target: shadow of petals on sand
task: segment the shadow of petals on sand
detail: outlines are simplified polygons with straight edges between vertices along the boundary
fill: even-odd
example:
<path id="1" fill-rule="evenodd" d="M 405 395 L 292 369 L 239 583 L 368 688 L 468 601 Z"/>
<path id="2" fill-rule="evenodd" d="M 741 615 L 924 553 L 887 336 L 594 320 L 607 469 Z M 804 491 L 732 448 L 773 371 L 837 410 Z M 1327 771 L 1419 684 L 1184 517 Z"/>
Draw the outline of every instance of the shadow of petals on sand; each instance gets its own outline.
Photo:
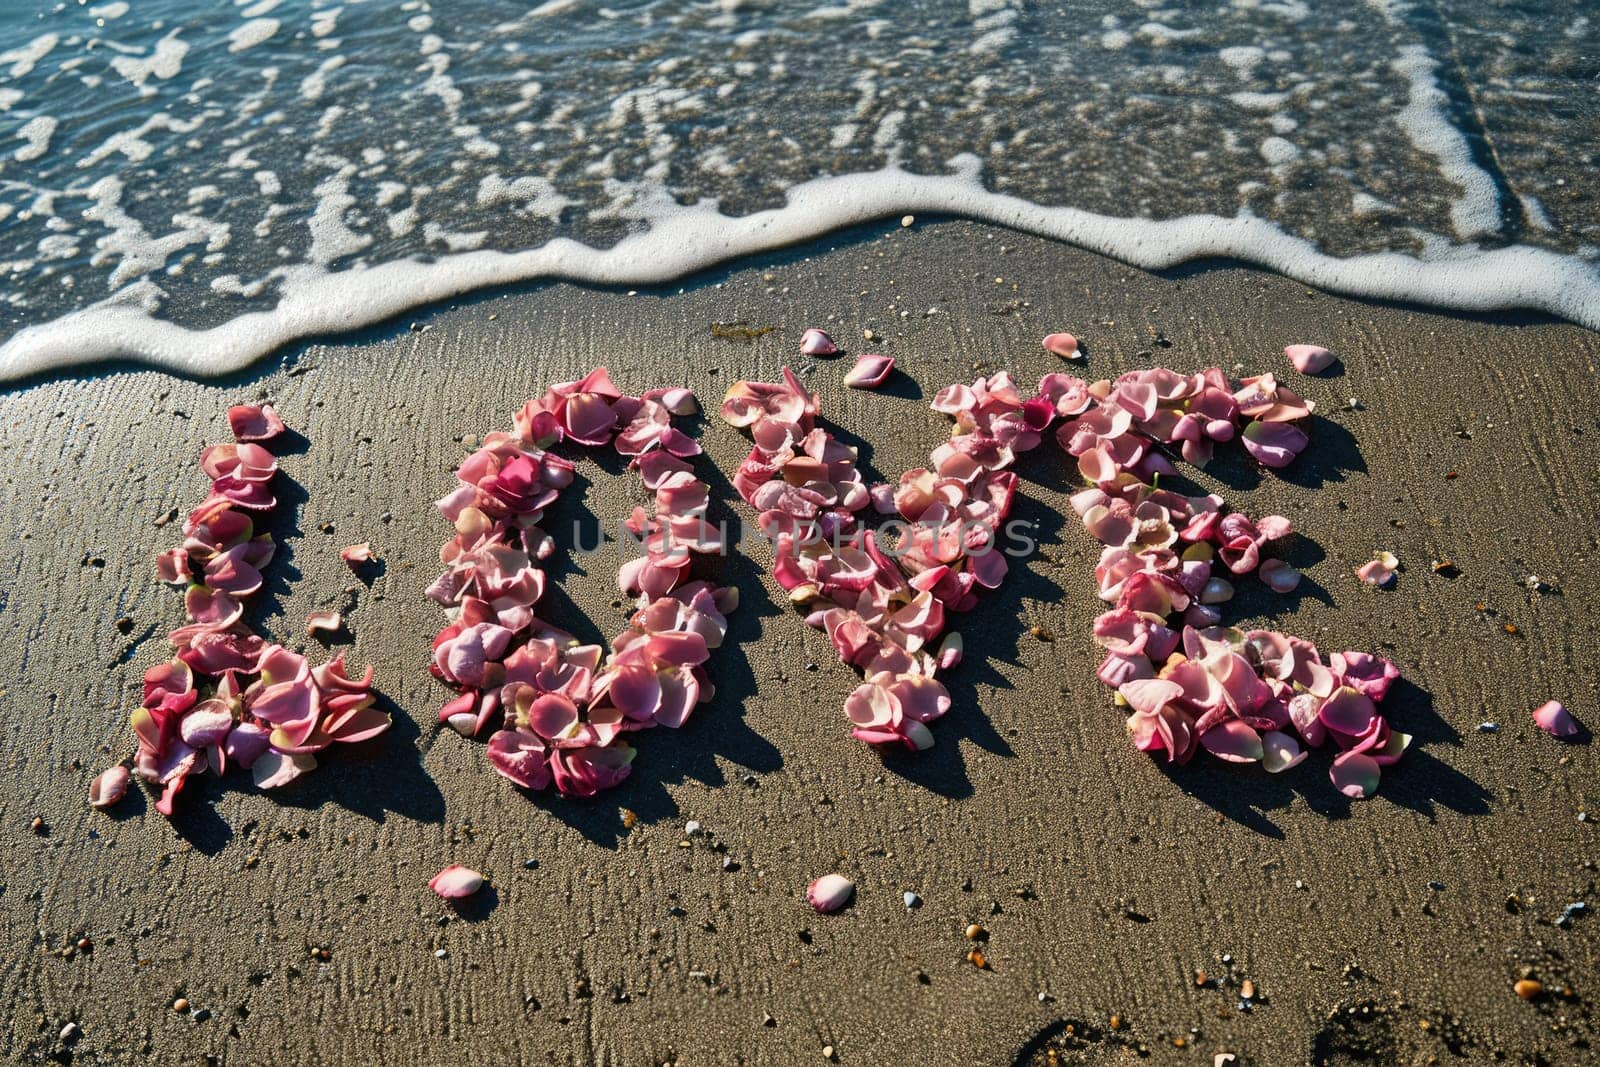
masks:
<path id="1" fill-rule="evenodd" d="M 287 807 L 314 809 L 330 803 L 380 823 L 391 812 L 419 822 L 442 823 L 446 809 L 443 795 L 422 762 L 423 750 L 417 743 L 420 733 L 415 720 L 383 693 L 377 693 L 377 706 L 390 715 L 394 725 L 379 737 L 354 745 L 333 745 L 317 755 L 326 765 L 283 788 L 271 791 L 272 798 Z"/>
<path id="2" fill-rule="evenodd" d="M 1176 786 L 1222 815 L 1266 836 L 1282 839 L 1283 831 L 1266 813 L 1286 808 L 1299 795 L 1313 811 L 1329 819 L 1348 818 L 1354 804 L 1395 804 L 1432 819 L 1439 805 L 1459 814 L 1478 816 L 1490 814 L 1489 793 L 1477 782 L 1427 751 L 1430 746 L 1462 744 L 1458 733 L 1436 713 L 1430 693 L 1403 679 L 1396 682 L 1382 707 L 1395 728 L 1413 735 L 1411 746 L 1398 763 L 1385 769 L 1376 797 L 1356 802 L 1337 791 L 1328 776 L 1333 754 L 1328 748 L 1315 749 L 1300 766 L 1278 775 L 1269 775 L 1258 767 L 1241 767 L 1200 759 L 1181 767 L 1158 761 L 1158 766 Z"/>

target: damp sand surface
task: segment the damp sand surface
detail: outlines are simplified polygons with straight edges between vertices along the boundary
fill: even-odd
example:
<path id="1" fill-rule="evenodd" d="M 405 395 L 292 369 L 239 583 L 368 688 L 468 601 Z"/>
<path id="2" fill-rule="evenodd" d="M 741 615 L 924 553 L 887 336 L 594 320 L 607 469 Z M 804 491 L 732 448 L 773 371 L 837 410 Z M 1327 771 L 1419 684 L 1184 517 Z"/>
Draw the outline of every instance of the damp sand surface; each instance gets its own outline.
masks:
<path id="1" fill-rule="evenodd" d="M 297 1062 L 812 1063 L 960 1063 L 1207 1062 L 1220 1051 L 1254 1063 L 1480 1061 L 1579 1063 L 1592 1053 L 1599 920 L 1562 909 L 1595 898 L 1599 760 L 1590 744 L 1562 745 L 1535 729 L 1528 711 L 1553 696 L 1597 724 L 1594 458 L 1600 338 L 1578 327 L 1540 319 L 1460 317 L 1331 297 L 1282 278 L 1221 264 L 1154 275 L 1057 244 L 961 221 L 863 231 L 635 295 L 560 284 L 507 291 L 401 318 L 357 336 L 301 346 L 220 383 L 125 368 L 23 384 L 0 395 L 1 500 L 9 535 L 0 553 L 0 749 L 10 770 L 0 791 L 3 1058 L 45 1061 L 69 1020 L 82 1028 L 70 1051 L 84 1062 Z M 889 477 L 920 463 L 948 430 L 926 403 L 943 384 L 1006 367 L 1026 382 L 1062 365 L 1037 342 L 1063 327 L 1079 335 L 1096 377 L 1154 365 L 1276 371 L 1319 404 L 1310 448 L 1283 477 L 1261 474 L 1229 450 L 1199 480 L 1250 512 L 1290 515 L 1299 532 L 1288 553 L 1308 579 L 1290 600 L 1244 590 L 1230 617 L 1393 658 L 1406 674 L 1386 710 L 1417 741 L 1371 802 L 1346 802 L 1328 783 L 1324 753 L 1279 778 L 1202 761 L 1170 772 L 1127 745 L 1120 716 L 1094 677 L 1092 545 L 1066 510 L 1071 476 L 1049 448 L 1026 456 L 1017 515 L 1040 524 L 1041 551 L 960 623 L 968 658 L 948 679 L 955 702 L 928 754 L 883 756 L 848 739 L 839 705 L 856 680 L 777 592 L 759 555 L 724 564 L 744 601 L 711 668 L 719 693 L 683 730 L 644 737 L 633 778 L 594 801 L 525 797 L 488 770 L 478 745 L 434 725 L 444 692 L 424 668 L 439 609 L 423 597 L 445 527 L 432 509 L 473 436 L 504 426 L 525 397 L 605 362 L 624 389 L 689 384 L 712 410 L 729 382 L 797 366 L 868 469 Z M 272 797 L 232 781 L 187 791 L 171 825 L 140 791 L 110 816 L 86 807 L 89 779 L 132 749 L 126 716 L 181 609 L 150 563 L 175 533 L 155 520 L 199 498 L 198 449 L 225 436 L 228 403 L 268 396 L 307 443 L 288 454 L 260 628 L 293 644 L 310 609 L 345 610 L 355 663 L 374 662 L 396 729 Z M 560 562 L 544 610 L 581 637 L 598 639 L 620 626 L 609 558 Z M 826 325 L 853 355 L 868 328 L 899 362 L 887 389 L 873 395 L 839 388 L 852 361 L 796 358 L 801 330 Z M 634 481 L 585 458 L 583 496 L 556 520 L 616 515 L 634 500 Z M 717 494 L 749 448 L 742 435 L 709 417 L 697 426 Z M 441 905 L 426 881 L 448 862 L 482 869 L 491 887 L 460 913 Z M 806 883 L 835 870 L 858 883 L 853 906 L 822 917 L 803 904 Z M 1281 355 L 1290 342 L 1324 343 L 1341 357 L 1337 373 L 1304 380 Z M 1392 591 L 1362 587 L 1350 571 L 1381 547 L 1406 564 Z M 337 550 L 367 540 L 384 561 L 371 586 L 352 580 Z M 982 970 L 968 960 L 972 923 L 985 928 Z M 1512 984 L 1530 974 L 1547 993 L 1524 1003 Z"/>

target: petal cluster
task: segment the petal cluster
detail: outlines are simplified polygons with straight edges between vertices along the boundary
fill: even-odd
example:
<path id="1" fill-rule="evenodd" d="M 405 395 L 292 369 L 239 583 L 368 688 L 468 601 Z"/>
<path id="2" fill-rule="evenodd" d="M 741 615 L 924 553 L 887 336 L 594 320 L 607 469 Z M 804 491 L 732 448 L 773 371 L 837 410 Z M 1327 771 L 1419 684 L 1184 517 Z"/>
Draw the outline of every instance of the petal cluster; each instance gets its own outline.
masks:
<path id="1" fill-rule="evenodd" d="M 854 737 L 870 744 L 899 743 L 920 751 L 934 744 L 929 725 L 949 710 L 950 696 L 935 674 L 960 662 L 960 635 L 946 633 L 951 613 L 972 609 L 982 590 L 996 588 L 1009 569 L 1001 538 L 1016 490 L 1017 478 L 1009 469 L 1017 453 L 1037 447 L 1055 412 L 1051 402 L 1039 395 L 1024 396 L 1005 372 L 940 391 L 931 406 L 956 420 L 951 439 L 934 450 L 928 466 L 906 472 L 896 484 L 866 485 L 855 465 L 857 453 L 816 423 L 817 401 L 786 366 L 781 383 L 737 382 L 729 389 L 721 411 L 726 422 L 749 430 L 754 445 L 733 482 L 743 498 L 759 512 L 761 528 L 774 540 L 774 576 L 793 602 L 808 609 L 808 623 L 826 632 L 842 661 L 862 671 L 863 683 L 847 698 L 844 709 Z M 894 517 L 875 530 L 861 519 L 869 505 L 879 517 Z"/>
<path id="2" fill-rule="evenodd" d="M 458 485 L 437 506 L 456 533 L 440 550 L 446 569 L 427 592 L 450 616 L 433 642 L 432 674 L 458 693 L 440 710 L 440 720 L 470 738 L 493 726 L 486 755 L 496 772 L 526 788 L 586 797 L 621 783 L 629 775 L 635 752 L 626 735 L 659 725 L 676 728 L 714 694 L 705 664 L 726 633 L 726 614 L 737 605 L 737 592 L 692 579 L 694 558 L 723 550 L 721 532 L 708 521 L 709 485 L 695 478 L 688 460 L 700 452 L 699 444 L 672 425 L 672 417 L 697 410 L 691 392 L 680 388 L 657 389 L 636 397 L 621 393 L 602 366 L 578 381 L 555 386 L 513 415 L 514 431 L 492 433 L 457 469 Z M 619 567 L 618 588 L 636 601 L 628 627 L 605 648 L 581 643 L 535 614 L 547 580 L 541 564 L 556 551 L 555 541 L 537 524 L 575 475 L 572 461 L 549 450 L 562 441 L 596 447 L 609 446 L 628 458 L 653 498 L 652 508 L 637 507 L 623 524 L 636 553 Z"/>
<path id="3" fill-rule="evenodd" d="M 372 738 L 390 727 L 390 717 L 376 706 L 370 665 L 361 678 L 350 678 L 342 655 L 315 668 L 302 655 L 255 634 L 242 620 L 248 598 L 260 589 L 275 546 L 269 534 L 256 532 L 256 522 L 276 504 L 271 485 L 277 470 L 277 457 L 255 441 L 275 438 L 285 427 L 270 406 L 239 405 L 228 411 L 238 442 L 210 446 L 201 453 L 200 467 L 211 483 L 211 493 L 184 519 L 182 543 L 156 557 L 161 579 L 186 587 L 184 601 L 188 622 L 168 635 L 176 657 L 145 672 L 142 706 L 131 715 L 138 746 L 133 772 L 162 791 L 156 809 L 170 818 L 176 797 L 191 776 L 209 770 L 220 774 L 234 766 L 251 771 L 257 786 L 269 789 L 286 783 L 316 766 L 315 754 L 336 742 L 352 743 Z M 114 767 L 97 778 L 90 802 L 100 807 L 113 803 L 125 793 L 127 774 Z"/>
<path id="4" fill-rule="evenodd" d="M 1220 607 L 1234 596 L 1233 582 L 1253 574 L 1274 591 L 1287 594 L 1299 584 L 1299 574 L 1285 562 L 1265 555 L 1293 530 L 1288 518 L 1230 512 L 1218 495 L 1188 496 L 1158 486 L 1158 475 L 1174 471 L 1167 457 L 1173 446 L 1192 463 L 1209 459 L 1214 443 L 1242 437 L 1245 448 L 1269 466 L 1285 466 L 1305 445 L 1305 435 L 1291 424 L 1307 415 L 1312 406 L 1264 375 L 1233 384 L 1216 367 L 1188 377 L 1160 368 L 1090 384 L 1060 375 L 1047 375 L 1039 392 L 1055 399 L 1057 413 L 1067 417 L 1056 438 L 1089 484 L 1071 502 L 1088 532 L 1104 545 L 1095 572 L 1100 597 L 1111 606 L 1094 621 L 1094 639 L 1106 653 L 1097 675 L 1131 711 L 1126 728 L 1136 747 L 1184 764 L 1202 749 L 1227 762 L 1261 763 L 1268 772 L 1283 772 L 1304 760 L 1310 748 L 1328 744 L 1337 750 L 1330 773 L 1336 787 L 1353 798 L 1374 793 L 1382 767 L 1399 760 L 1411 737 L 1392 729 L 1378 707 L 1400 673 L 1390 661 L 1355 651 L 1322 655 L 1313 644 L 1276 631 L 1224 628 Z M 1263 456 L 1264 441 L 1281 450 Z"/>

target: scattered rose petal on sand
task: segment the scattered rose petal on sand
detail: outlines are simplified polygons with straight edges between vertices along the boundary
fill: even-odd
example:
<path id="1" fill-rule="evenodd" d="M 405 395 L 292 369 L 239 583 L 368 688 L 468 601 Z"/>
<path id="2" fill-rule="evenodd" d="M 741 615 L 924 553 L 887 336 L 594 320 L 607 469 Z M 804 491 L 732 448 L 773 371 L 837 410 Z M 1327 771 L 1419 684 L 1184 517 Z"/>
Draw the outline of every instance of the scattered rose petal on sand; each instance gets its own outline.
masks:
<path id="1" fill-rule="evenodd" d="M 893 357 L 876 354 L 863 354 L 858 359 L 856 365 L 844 376 L 844 384 L 849 387 L 860 389 L 874 389 L 882 384 L 894 367 L 895 361 Z"/>
<path id="2" fill-rule="evenodd" d="M 1082 359 L 1082 355 L 1077 338 L 1073 334 L 1065 332 L 1057 332 L 1046 336 L 1042 342 L 1044 349 L 1065 359 L 1074 360 Z"/>
<path id="3" fill-rule="evenodd" d="M 1556 738 L 1572 738 L 1579 735 L 1580 727 L 1576 721 L 1559 701 L 1550 700 L 1533 711 L 1532 716 L 1539 727 Z"/>
<path id="4" fill-rule="evenodd" d="M 841 875 L 829 874 L 817 879 L 810 884 L 807 891 L 807 899 L 814 909 L 822 913 L 834 912 L 845 906 L 852 898 L 855 888 L 854 883 Z"/>
<path id="5" fill-rule="evenodd" d="M 823 357 L 837 355 L 840 351 L 828 333 L 818 328 L 808 328 L 803 332 L 800 344 L 800 351 L 803 355 Z"/>
<path id="6" fill-rule="evenodd" d="M 328 610 L 326 611 L 314 611 L 307 614 L 307 634 L 313 634 L 319 631 L 332 632 L 338 632 L 343 626 L 342 614 L 337 611 Z"/>
<path id="7" fill-rule="evenodd" d="M 1380 551 L 1375 554 L 1373 559 L 1356 568 L 1355 573 L 1364 582 L 1371 585 L 1382 587 L 1392 582 L 1399 567 L 1399 560 L 1392 552 Z"/>
<path id="8" fill-rule="evenodd" d="M 361 564 L 370 562 L 376 558 L 371 551 L 370 543 L 360 543 L 362 544 L 350 545 L 340 551 L 341 559 L 354 571 Z"/>
<path id="9" fill-rule="evenodd" d="M 242 404 L 231 407 L 227 414 L 231 429 L 236 439 L 241 442 L 254 442 L 272 439 L 285 431 L 285 426 L 271 404 L 254 405 Z"/>
<path id="10" fill-rule="evenodd" d="M 461 899 L 475 894 L 484 885 L 484 877 L 479 872 L 460 865 L 450 865 L 438 872 L 429 882 L 429 886 L 438 896 L 448 899 Z"/>
<path id="11" fill-rule="evenodd" d="M 109 807 L 117 803 L 125 796 L 131 775 L 127 767 L 119 764 L 100 773 L 90 784 L 89 799 L 92 806 L 99 808 Z"/>
<path id="12" fill-rule="evenodd" d="M 1305 344 L 1294 344 L 1286 347 L 1284 351 L 1294 368 L 1302 374 L 1315 374 L 1329 367 L 1335 361 L 1332 353 L 1327 349 L 1320 346 Z"/>

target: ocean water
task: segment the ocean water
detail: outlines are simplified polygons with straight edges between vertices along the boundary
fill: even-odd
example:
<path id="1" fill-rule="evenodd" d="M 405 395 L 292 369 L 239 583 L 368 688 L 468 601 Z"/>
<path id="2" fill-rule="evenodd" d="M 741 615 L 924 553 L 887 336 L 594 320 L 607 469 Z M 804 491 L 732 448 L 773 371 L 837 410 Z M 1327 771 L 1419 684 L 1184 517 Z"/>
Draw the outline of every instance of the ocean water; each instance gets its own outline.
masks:
<path id="1" fill-rule="evenodd" d="M 1332 290 L 1468 310 L 1536 308 L 1600 329 L 1600 9 L 1576 2 L 1214 0 L 1208 3 L 847 0 L 810 4 L 752 0 L 521 0 L 89 0 L 61 3 L 4 0 L 0 27 L 0 380 L 116 356 L 204 375 L 236 369 L 292 339 L 350 328 L 481 286 L 556 275 L 605 284 L 657 284 L 709 264 L 900 212 L 950 212 L 1056 237 L 1152 268 L 1206 255 L 1233 255 Z"/>

